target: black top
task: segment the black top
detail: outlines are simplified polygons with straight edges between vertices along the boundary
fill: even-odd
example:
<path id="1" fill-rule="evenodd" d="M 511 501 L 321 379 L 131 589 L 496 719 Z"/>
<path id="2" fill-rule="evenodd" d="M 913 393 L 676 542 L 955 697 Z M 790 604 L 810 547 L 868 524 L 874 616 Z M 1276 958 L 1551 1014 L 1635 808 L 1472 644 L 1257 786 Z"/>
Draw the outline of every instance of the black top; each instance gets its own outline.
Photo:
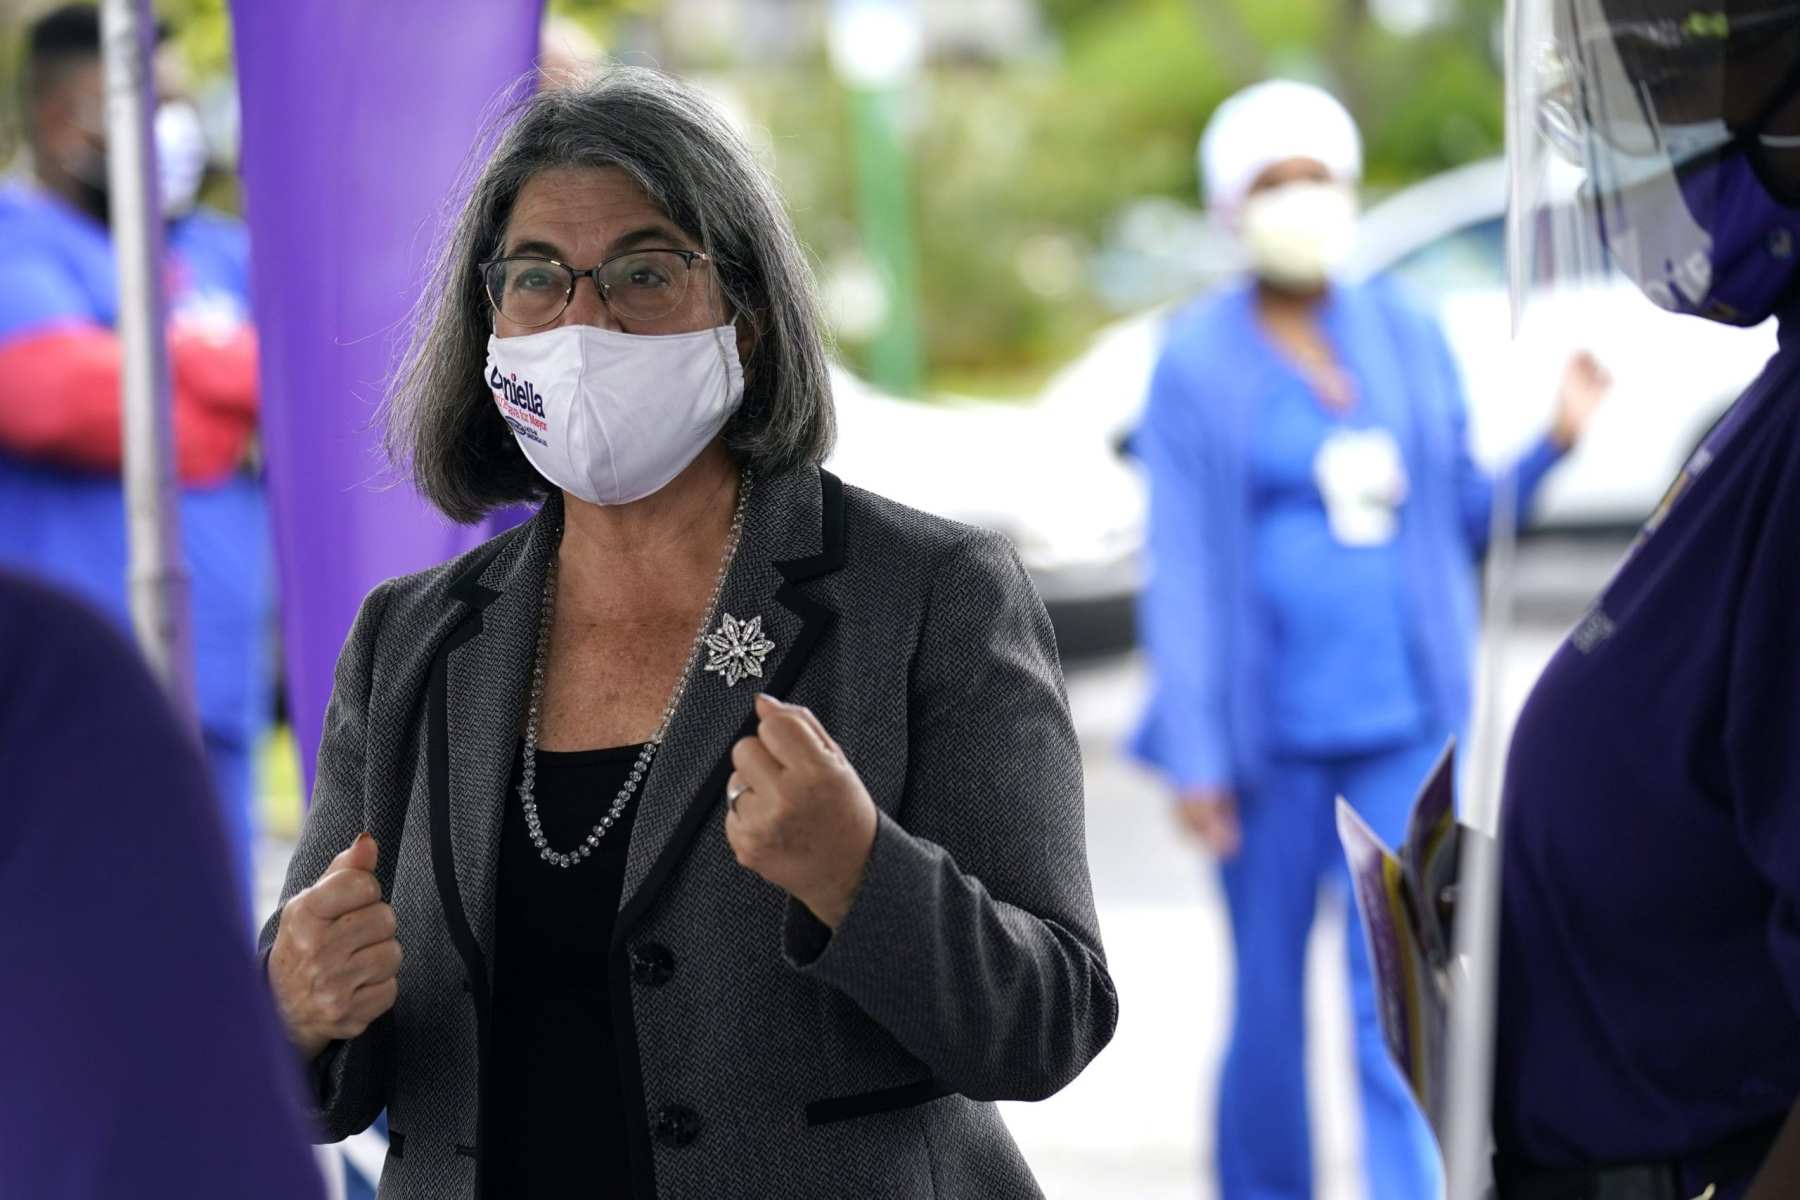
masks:
<path id="1" fill-rule="evenodd" d="M 607 953 L 620 897 L 636 795 L 590 858 L 566 870 L 543 861 L 530 842 L 518 793 L 522 770 L 522 747 L 516 754 L 506 799 L 497 870 L 496 958 L 492 1037 L 484 1109 L 484 1173 L 489 1197 L 625 1197 L 631 1192 L 628 1147 L 608 998 Z M 537 754 L 536 799 L 542 827 L 552 850 L 569 851 L 581 842 L 608 810 L 642 747 Z"/>

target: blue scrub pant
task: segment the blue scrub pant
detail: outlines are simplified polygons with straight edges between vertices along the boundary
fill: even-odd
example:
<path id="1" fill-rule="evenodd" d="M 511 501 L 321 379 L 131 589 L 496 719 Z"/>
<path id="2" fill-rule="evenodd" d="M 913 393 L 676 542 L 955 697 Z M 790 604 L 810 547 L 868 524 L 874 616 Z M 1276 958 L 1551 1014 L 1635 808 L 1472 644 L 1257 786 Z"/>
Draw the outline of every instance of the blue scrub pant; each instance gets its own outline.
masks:
<path id="1" fill-rule="evenodd" d="M 1221 868 L 1236 952 L 1235 1017 L 1220 1084 L 1217 1150 L 1221 1200 L 1302 1200 L 1314 1194 L 1305 1069 L 1305 957 L 1322 885 L 1347 895 L 1348 875 L 1336 830 L 1335 797 L 1344 795 L 1391 848 L 1401 840 L 1413 798 L 1443 747 L 1434 739 L 1359 757 L 1275 761 L 1254 793 L 1239 796 L 1243 836 L 1240 854 Z M 1427 1125 L 1383 1043 L 1364 933 L 1352 905 L 1347 940 L 1364 1139 L 1365 1193 L 1374 1200 L 1434 1200 L 1441 1192 L 1441 1161 Z"/>

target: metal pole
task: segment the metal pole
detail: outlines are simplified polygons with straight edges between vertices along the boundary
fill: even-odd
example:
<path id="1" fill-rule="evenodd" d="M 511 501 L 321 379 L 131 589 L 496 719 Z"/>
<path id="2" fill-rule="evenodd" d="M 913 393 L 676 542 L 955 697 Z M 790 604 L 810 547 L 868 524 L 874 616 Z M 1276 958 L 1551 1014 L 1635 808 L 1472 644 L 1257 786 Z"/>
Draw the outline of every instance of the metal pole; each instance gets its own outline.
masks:
<path id="1" fill-rule="evenodd" d="M 152 128 L 154 21 L 149 0 L 103 0 L 101 7 L 111 231 L 115 249 L 119 289 L 118 331 L 122 349 L 121 386 L 123 469 L 129 555 L 128 576 L 132 621 L 141 649 L 184 717 L 197 725 L 188 581 L 181 548 L 168 363 L 165 343 L 162 274 L 164 242 Z"/>
<path id="2" fill-rule="evenodd" d="M 907 93 L 918 75 L 923 54 L 923 25 L 916 0 L 833 0 L 829 38 L 832 64 L 850 92 L 857 179 L 859 224 L 865 251 L 875 266 L 886 299 L 884 324 L 869 347 L 871 380 L 892 392 L 908 396 L 920 391 L 923 367 L 919 322 L 917 272 L 909 209 L 908 156 L 902 118 Z"/>
<path id="3" fill-rule="evenodd" d="M 917 395 L 922 388 L 923 362 L 918 315 L 918 292 L 915 250 L 911 229 L 908 160 L 901 119 L 904 95 L 900 89 L 854 87 L 851 93 L 857 167 L 860 226 L 867 253 L 876 264 L 887 298 L 886 320 L 869 349 L 871 380 L 897 395 Z"/>
<path id="4" fill-rule="evenodd" d="M 1467 824 L 1492 837 L 1466 837 L 1462 840 L 1454 950 L 1464 972 L 1451 992 L 1445 1154 L 1449 1200 L 1482 1200 L 1491 1185 L 1490 1153 L 1496 995 L 1498 976 L 1502 846 L 1499 826 L 1505 763 L 1504 675 L 1515 606 L 1518 497 L 1516 473 L 1508 472 L 1496 482 L 1487 559 L 1487 596 L 1484 625 L 1482 677 L 1470 773 L 1471 795 L 1463 817 Z"/>

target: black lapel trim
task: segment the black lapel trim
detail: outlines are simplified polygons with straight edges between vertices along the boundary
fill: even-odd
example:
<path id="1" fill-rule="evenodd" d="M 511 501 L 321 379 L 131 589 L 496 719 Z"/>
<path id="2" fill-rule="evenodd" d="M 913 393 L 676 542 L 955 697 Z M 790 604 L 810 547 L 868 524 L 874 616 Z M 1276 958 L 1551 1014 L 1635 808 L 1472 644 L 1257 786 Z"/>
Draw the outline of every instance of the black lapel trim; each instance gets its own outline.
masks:
<path id="1" fill-rule="evenodd" d="M 844 563 L 844 518 L 843 485 L 840 479 L 828 471 L 819 470 L 822 494 L 822 548 L 818 554 L 801 559 L 780 561 L 773 564 L 789 584 L 796 584 L 839 569 Z"/>
<path id="2" fill-rule="evenodd" d="M 450 798 L 448 758 L 447 661 L 450 653 L 483 631 L 482 610 L 501 594 L 480 584 L 479 579 L 500 549 L 496 544 L 489 552 L 478 556 L 450 587 L 449 594 L 471 610 L 442 643 L 433 657 L 429 673 L 427 742 L 430 844 L 433 873 L 450 937 L 463 960 L 467 983 L 475 1008 L 477 1027 L 477 1126 L 479 1143 L 483 1126 L 481 1099 L 485 1094 L 488 1037 L 491 1021 L 491 998 L 484 955 L 468 921 L 456 877 L 450 835 Z M 469 1152 L 476 1159 L 477 1195 L 481 1194 L 482 1159 L 478 1153 Z"/>
<path id="3" fill-rule="evenodd" d="M 837 613 L 803 593 L 797 585 L 840 568 L 844 560 L 843 486 L 837 477 L 821 469 L 822 501 L 822 550 L 804 559 L 778 561 L 773 564 L 787 582 L 774 594 L 777 601 L 803 620 L 802 629 L 763 691 L 777 698 L 784 698 L 818 642 L 833 623 Z M 731 768 L 729 747 L 688 805 L 677 828 L 616 922 L 611 943 L 616 950 L 642 917 L 720 799 Z M 745 721 L 730 744 L 753 733 L 757 722 L 753 712 Z"/>
<path id="4" fill-rule="evenodd" d="M 818 1126 L 910 1108 L 952 1095 L 956 1090 L 936 1078 L 932 1077 L 914 1083 L 848 1096 L 815 1101 L 805 1106 L 805 1119 L 808 1126 Z"/>
<path id="5" fill-rule="evenodd" d="M 614 926 L 610 954 L 609 985 L 615 1045 L 632 1157 L 634 1191 L 639 1200 L 656 1200 L 654 1153 L 649 1134 L 647 1108 L 632 1005 L 626 943 L 628 934 L 642 918 L 715 806 L 703 798 L 720 799 L 731 768 L 729 748 L 703 783 L 676 830 Z M 822 511 L 822 550 L 817 554 L 801 559 L 779 561 L 773 564 L 785 580 L 775 599 L 803 620 L 801 631 L 765 690 L 778 698 L 785 696 L 820 638 L 830 627 L 837 614 L 798 590 L 801 583 L 840 568 L 844 560 L 843 484 L 837 477 L 821 469 Z M 741 727 L 735 741 L 755 731 L 754 714 Z"/>
<path id="6" fill-rule="evenodd" d="M 621 1090 L 621 1105 L 627 1129 L 633 1196 L 638 1200 L 656 1200 L 655 1162 L 648 1122 L 648 1099 L 644 1094 L 637 1036 L 633 1017 L 630 968 L 627 948 L 622 944 L 615 944 L 610 951 L 607 978 L 617 1065 Z"/>
<path id="7" fill-rule="evenodd" d="M 498 597 L 500 593 L 481 584 L 479 580 L 504 547 L 508 539 L 496 538 L 490 542 L 483 553 L 479 553 L 451 584 L 448 593 L 451 598 L 459 601 L 477 613 Z"/>

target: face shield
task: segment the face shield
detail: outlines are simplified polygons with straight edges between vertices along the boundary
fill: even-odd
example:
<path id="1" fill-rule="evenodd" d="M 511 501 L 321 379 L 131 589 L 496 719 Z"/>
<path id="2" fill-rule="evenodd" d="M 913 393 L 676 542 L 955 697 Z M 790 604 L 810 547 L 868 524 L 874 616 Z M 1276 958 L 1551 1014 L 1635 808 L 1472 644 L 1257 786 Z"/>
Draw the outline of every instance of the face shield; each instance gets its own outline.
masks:
<path id="1" fill-rule="evenodd" d="M 155 111 L 152 128 L 156 153 L 163 216 L 170 219 L 186 215 L 195 208 L 208 160 L 206 140 L 198 109 L 188 100 L 174 99 L 164 101 Z"/>
<path id="2" fill-rule="evenodd" d="M 1515 329 L 1538 297 L 1590 287 L 1611 273 L 1623 273 L 1660 308 L 1736 325 L 1758 324 L 1793 298 L 1800 259 L 1800 4 L 1761 0 L 1716 0 L 1698 9 L 1691 0 L 1508 0 L 1509 270 Z"/>

